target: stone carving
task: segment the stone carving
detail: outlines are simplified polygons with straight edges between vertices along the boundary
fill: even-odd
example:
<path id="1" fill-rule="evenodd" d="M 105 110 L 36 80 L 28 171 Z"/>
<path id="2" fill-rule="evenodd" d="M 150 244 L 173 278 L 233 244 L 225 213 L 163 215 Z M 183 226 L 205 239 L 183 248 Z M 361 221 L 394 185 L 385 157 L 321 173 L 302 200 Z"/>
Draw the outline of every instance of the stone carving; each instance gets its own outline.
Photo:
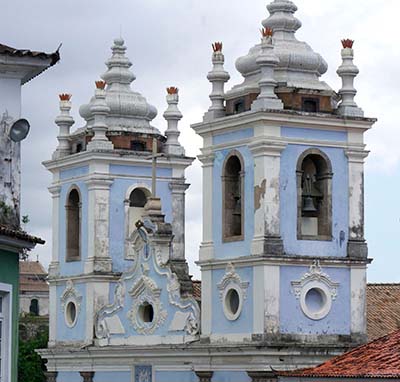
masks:
<path id="1" fill-rule="evenodd" d="M 133 299 L 133 305 L 131 309 L 128 313 L 128 317 L 136 331 L 141 334 L 152 334 L 165 322 L 167 315 L 166 309 L 164 311 L 160 299 L 161 291 L 156 284 L 148 275 L 148 269 L 144 269 L 143 275 L 133 286 L 129 292 Z M 153 315 L 152 319 L 147 322 L 140 316 L 140 308 L 146 304 L 152 305 Z"/>
<path id="2" fill-rule="evenodd" d="M 329 275 L 323 272 L 319 260 L 315 260 L 307 273 L 305 273 L 299 281 L 292 281 L 291 283 L 293 287 L 296 298 L 300 299 L 303 288 L 310 282 L 315 281 L 325 284 L 329 289 L 332 300 L 335 300 L 337 296 L 337 288 L 339 287 L 339 283 L 335 283 L 330 279 Z"/>
<path id="3" fill-rule="evenodd" d="M 76 310 L 76 318 L 74 321 L 73 325 L 68 325 L 70 326 L 74 326 L 76 322 L 81 309 L 82 296 L 76 289 L 74 285 L 72 280 L 68 280 L 66 284 L 66 288 L 60 297 L 61 302 L 61 306 L 65 316 L 66 312 L 66 309 L 68 305 L 68 303 L 72 302 L 75 304 Z"/>
<path id="4" fill-rule="evenodd" d="M 219 291 L 220 298 L 223 299 L 224 293 L 228 288 L 230 286 L 233 284 L 240 288 L 242 295 L 243 299 L 247 299 L 247 291 L 249 284 L 249 282 L 243 282 L 240 277 L 236 272 L 234 265 L 232 263 L 228 263 L 225 274 L 221 281 L 220 282 L 217 286 Z"/>
<path id="5" fill-rule="evenodd" d="M 144 229 L 141 227 L 134 231 L 128 241 L 127 249 L 125 259 L 137 261 L 141 255 L 148 254 L 147 235 Z"/>
<path id="6" fill-rule="evenodd" d="M 110 329 L 108 324 L 107 326 L 107 318 L 112 316 L 123 308 L 124 304 L 125 292 L 125 288 L 123 283 L 119 282 L 116 287 L 114 293 L 114 303 L 101 308 L 97 314 L 95 330 L 96 336 L 98 338 L 106 338 L 110 336 Z"/>
<path id="7" fill-rule="evenodd" d="M 319 260 L 315 260 L 308 271 L 302 276 L 300 280 L 291 282 L 296 299 L 300 300 L 300 307 L 304 314 L 309 318 L 313 320 L 320 320 L 326 317 L 330 312 L 333 301 L 337 298 L 339 283 L 333 282 L 328 274 L 324 273 L 320 265 Z"/>

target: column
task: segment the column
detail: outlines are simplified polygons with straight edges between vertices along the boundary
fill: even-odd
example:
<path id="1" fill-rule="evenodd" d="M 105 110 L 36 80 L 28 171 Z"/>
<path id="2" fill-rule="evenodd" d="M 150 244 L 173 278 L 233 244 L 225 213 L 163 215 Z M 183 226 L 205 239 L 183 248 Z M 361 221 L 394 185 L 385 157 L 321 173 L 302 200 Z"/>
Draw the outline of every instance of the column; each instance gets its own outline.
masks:
<path id="1" fill-rule="evenodd" d="M 199 260 L 202 261 L 212 259 L 214 256 L 213 231 L 213 218 L 212 214 L 213 208 L 213 169 L 215 156 L 212 152 L 207 155 L 201 155 L 197 158 L 202 162 L 203 172 L 203 212 L 202 210 L 203 218 L 203 237 L 199 253 Z"/>
<path id="2" fill-rule="evenodd" d="M 45 378 L 46 376 L 46 381 L 49 382 L 56 382 L 57 378 L 58 372 L 52 372 L 46 371 L 45 373 L 44 371 Z"/>
<path id="3" fill-rule="evenodd" d="M 367 258 L 368 254 L 367 244 L 364 237 L 364 161 L 370 152 L 363 150 L 347 150 L 345 153 L 348 159 L 349 181 L 349 230 L 348 253 L 348 257 L 359 258 Z"/>
<path id="4" fill-rule="evenodd" d="M 85 382 L 93 382 L 93 379 L 95 372 L 80 372 L 81 378 L 82 376 L 82 381 Z"/>
<path id="5" fill-rule="evenodd" d="M 283 254 L 283 245 L 280 234 L 280 161 L 281 153 L 287 144 L 272 142 L 261 139 L 258 141 L 249 145 L 253 155 L 255 164 L 254 177 L 254 212 L 254 238 L 252 244 L 252 255 L 259 255 L 278 256 Z"/>
<path id="6" fill-rule="evenodd" d="M 94 177 L 86 182 L 88 189 L 88 257 L 85 266 L 85 273 L 102 272 L 111 272 L 112 268 L 112 260 L 109 256 L 109 210 L 110 188 L 113 182 L 110 178 L 100 177 Z"/>
<path id="7" fill-rule="evenodd" d="M 213 375 L 213 371 L 195 371 L 196 376 L 199 378 L 199 382 L 211 382 L 212 377 Z"/>

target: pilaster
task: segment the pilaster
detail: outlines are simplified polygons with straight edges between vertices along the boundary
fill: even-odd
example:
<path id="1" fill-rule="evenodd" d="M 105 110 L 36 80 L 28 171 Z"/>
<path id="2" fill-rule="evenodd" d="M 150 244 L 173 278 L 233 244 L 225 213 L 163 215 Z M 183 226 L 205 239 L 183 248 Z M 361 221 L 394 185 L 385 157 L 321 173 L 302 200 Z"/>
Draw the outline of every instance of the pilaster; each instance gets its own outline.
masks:
<path id="1" fill-rule="evenodd" d="M 44 372 L 45 377 L 47 382 L 56 382 L 57 380 L 57 378 L 58 372 L 53 371 L 51 372 L 45 371 L 47 372 Z"/>
<path id="2" fill-rule="evenodd" d="M 287 145 L 280 142 L 273 142 L 260 138 L 259 140 L 249 145 L 249 147 L 253 155 L 255 164 L 254 175 L 255 194 L 254 197 L 254 224 L 255 230 L 252 245 L 252 255 L 261 255 L 265 254 L 278 256 L 283 254 L 283 245 L 280 234 L 280 161 L 281 153 Z"/>
<path id="3" fill-rule="evenodd" d="M 368 254 L 368 250 L 364 235 L 364 161 L 370 152 L 363 150 L 347 150 L 345 153 L 348 159 L 349 183 L 349 230 L 348 253 L 348 257 L 361 258 L 367 258 Z"/>
<path id="4" fill-rule="evenodd" d="M 49 268 L 49 276 L 53 277 L 59 274 L 59 233 L 60 228 L 59 227 L 60 200 L 61 186 L 52 186 L 48 188 L 51 194 L 52 200 L 52 259 Z"/>
<path id="5" fill-rule="evenodd" d="M 213 170 L 215 155 L 211 153 L 199 156 L 198 159 L 202 162 L 203 172 L 203 220 L 203 237 L 199 253 L 199 257 L 200 261 L 211 259 L 214 257 L 213 228 L 213 220 L 212 216 L 213 206 Z"/>
<path id="6" fill-rule="evenodd" d="M 85 273 L 102 272 L 110 272 L 112 269 L 112 260 L 109 255 L 109 210 L 110 188 L 113 182 L 109 177 L 95 176 L 90 179 L 86 182 L 88 189 L 88 257 L 85 266 Z"/>
<path id="7" fill-rule="evenodd" d="M 251 378 L 252 382 L 276 382 L 278 379 L 274 371 L 247 371 L 248 376 Z"/>

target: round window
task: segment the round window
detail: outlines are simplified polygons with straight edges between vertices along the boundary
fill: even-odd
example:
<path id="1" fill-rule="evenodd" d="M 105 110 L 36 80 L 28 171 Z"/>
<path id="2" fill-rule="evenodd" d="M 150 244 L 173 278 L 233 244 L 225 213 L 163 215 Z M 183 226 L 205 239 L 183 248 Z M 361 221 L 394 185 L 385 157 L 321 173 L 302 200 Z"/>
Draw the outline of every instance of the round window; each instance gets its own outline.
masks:
<path id="1" fill-rule="evenodd" d="M 66 319 L 68 326 L 72 327 L 73 326 L 75 325 L 77 317 L 77 311 L 76 306 L 74 302 L 71 301 L 67 303 L 66 310 Z"/>
<path id="2" fill-rule="evenodd" d="M 241 312 L 242 307 L 242 303 L 241 296 L 236 288 L 231 288 L 230 290 L 229 288 L 225 294 L 223 307 L 225 315 L 229 320 L 236 320 L 239 316 Z"/>
<path id="3" fill-rule="evenodd" d="M 149 303 L 148 302 L 144 302 L 139 308 L 139 316 L 141 320 L 145 323 L 149 323 L 153 322 L 154 316 L 154 310 L 153 306 Z"/>
<path id="4" fill-rule="evenodd" d="M 301 302 L 301 307 L 305 315 L 310 318 L 314 320 L 319 320 L 324 318 L 328 315 L 331 308 L 332 303 L 330 295 L 330 292 L 325 285 L 315 285 L 313 283 L 302 291 Z"/>

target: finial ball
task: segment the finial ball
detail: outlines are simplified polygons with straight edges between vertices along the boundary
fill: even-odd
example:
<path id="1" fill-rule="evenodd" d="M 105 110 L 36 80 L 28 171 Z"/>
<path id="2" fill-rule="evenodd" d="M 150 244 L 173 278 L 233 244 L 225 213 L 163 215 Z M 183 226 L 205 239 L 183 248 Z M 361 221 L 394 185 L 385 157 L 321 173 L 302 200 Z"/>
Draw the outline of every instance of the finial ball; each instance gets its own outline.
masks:
<path id="1" fill-rule="evenodd" d="M 124 39 L 121 37 L 117 37 L 119 38 L 114 39 L 114 44 L 117 46 L 123 46 L 124 44 Z"/>

